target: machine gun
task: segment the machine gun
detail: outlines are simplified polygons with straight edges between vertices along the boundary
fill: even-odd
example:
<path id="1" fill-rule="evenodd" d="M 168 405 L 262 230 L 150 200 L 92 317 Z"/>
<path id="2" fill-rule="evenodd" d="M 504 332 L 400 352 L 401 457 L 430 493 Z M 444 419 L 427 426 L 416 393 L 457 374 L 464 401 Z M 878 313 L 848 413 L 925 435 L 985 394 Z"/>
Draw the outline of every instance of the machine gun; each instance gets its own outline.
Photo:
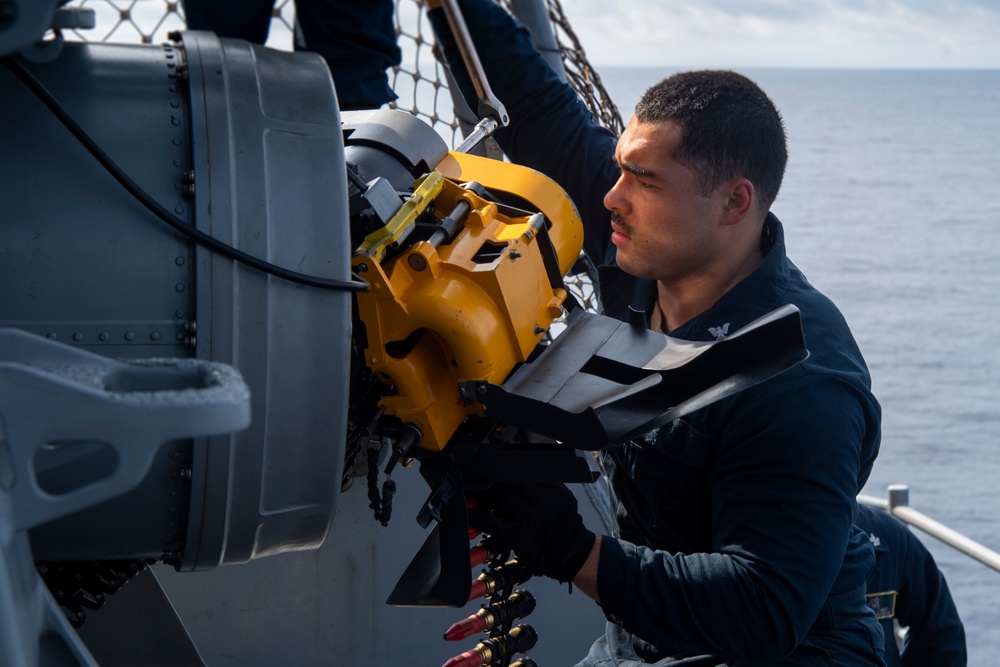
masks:
<path id="1" fill-rule="evenodd" d="M 431 532 L 389 599 L 391 604 L 462 605 L 468 600 L 471 579 L 465 489 L 510 480 L 591 481 L 593 476 L 579 452 L 612 444 L 781 371 L 805 357 L 795 309 L 786 309 L 717 344 L 690 344 L 575 308 L 561 280 L 578 258 L 583 230 L 573 205 L 557 185 L 531 170 L 449 149 L 431 128 L 402 112 L 340 113 L 328 69 L 318 57 L 278 52 L 193 31 L 158 46 L 90 45 L 38 40 L 54 13 L 39 3 L 7 2 L 0 23 L 0 138 L 5 211 L 0 231 L 0 326 L 5 328 L 0 378 L 0 582 L 3 602 L 0 662 L 12 665 L 97 663 L 69 623 L 81 609 L 102 603 L 87 584 L 54 598 L 42 575 L 81 581 L 77 564 L 120 562 L 124 571 L 159 560 L 187 573 L 315 547 L 328 539 L 342 489 L 361 453 L 392 471 L 399 460 L 416 460 L 431 491 L 415 515 Z M 131 408 L 95 426 L 97 407 L 124 403 Z M 568 310 L 567 329 L 550 343 L 546 332 Z M 376 504 L 387 520 L 384 491 Z"/>

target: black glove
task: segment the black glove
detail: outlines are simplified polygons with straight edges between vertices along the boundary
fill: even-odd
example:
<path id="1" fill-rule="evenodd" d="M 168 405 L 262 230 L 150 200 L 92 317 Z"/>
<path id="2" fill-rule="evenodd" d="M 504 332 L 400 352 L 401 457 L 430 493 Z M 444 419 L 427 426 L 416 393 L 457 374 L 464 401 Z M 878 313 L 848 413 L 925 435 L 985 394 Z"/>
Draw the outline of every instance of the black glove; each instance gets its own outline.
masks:
<path id="1" fill-rule="evenodd" d="M 521 484 L 495 484 L 486 492 L 475 496 L 481 506 L 469 509 L 469 524 L 487 534 L 500 545 L 511 549 L 532 574 L 548 576 L 562 582 L 568 582 L 578 573 L 591 552 L 596 536 L 585 528 L 574 495 L 562 483 L 525 483 Z"/>

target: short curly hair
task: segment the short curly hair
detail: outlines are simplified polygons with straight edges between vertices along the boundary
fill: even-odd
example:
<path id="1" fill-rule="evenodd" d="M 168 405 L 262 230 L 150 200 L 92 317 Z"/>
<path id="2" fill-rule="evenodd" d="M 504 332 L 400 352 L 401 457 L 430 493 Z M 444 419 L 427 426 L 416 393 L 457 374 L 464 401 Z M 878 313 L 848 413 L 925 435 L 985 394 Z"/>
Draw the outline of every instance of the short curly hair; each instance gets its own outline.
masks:
<path id="1" fill-rule="evenodd" d="M 635 107 L 636 121 L 652 123 L 671 122 L 681 129 L 681 142 L 674 157 L 698 173 L 705 194 L 733 177 L 744 177 L 752 182 L 758 194 L 758 207 L 766 212 L 778 194 L 787 162 L 787 151 L 785 129 L 780 114 L 772 101 L 758 85 L 748 78 L 735 72 L 723 70 L 706 70 L 674 74 L 649 88 Z"/>

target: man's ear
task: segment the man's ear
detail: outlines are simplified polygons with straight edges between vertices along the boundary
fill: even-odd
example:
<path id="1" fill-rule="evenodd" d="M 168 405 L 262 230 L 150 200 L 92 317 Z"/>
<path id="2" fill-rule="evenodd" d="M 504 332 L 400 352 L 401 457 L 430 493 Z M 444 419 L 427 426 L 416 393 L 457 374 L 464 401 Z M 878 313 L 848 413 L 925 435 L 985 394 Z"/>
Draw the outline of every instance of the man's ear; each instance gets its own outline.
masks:
<path id="1" fill-rule="evenodd" d="M 756 204 L 756 193 L 752 182 L 745 178 L 736 178 L 724 185 L 724 192 L 726 199 L 723 209 L 722 224 L 732 225 L 741 222 L 753 209 Z"/>

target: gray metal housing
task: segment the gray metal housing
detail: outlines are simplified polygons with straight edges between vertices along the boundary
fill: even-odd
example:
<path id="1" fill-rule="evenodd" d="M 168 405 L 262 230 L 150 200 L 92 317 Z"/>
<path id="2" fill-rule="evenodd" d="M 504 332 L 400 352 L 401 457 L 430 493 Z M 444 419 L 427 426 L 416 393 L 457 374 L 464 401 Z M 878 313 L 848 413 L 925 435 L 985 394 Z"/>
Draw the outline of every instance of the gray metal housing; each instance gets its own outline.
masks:
<path id="1" fill-rule="evenodd" d="M 162 556 L 184 570 L 208 569 L 276 552 L 316 547 L 325 538 L 336 508 L 342 471 L 349 368 L 350 298 L 348 292 L 302 286 L 265 274 L 204 249 L 164 224 L 126 192 L 10 71 L 0 67 L 3 211 L 0 229 L 0 323 L 111 357 L 198 357 L 236 366 L 252 390 L 252 426 L 241 434 L 189 440 L 177 447 L 179 458 L 166 457 L 159 473 L 131 494 L 32 532 L 37 557 L 64 560 Z M 107 154 L 151 196 L 187 224 L 245 252 L 300 273 L 349 280 L 346 178 L 338 107 L 330 74 L 320 57 L 277 52 L 204 33 L 186 33 L 183 42 L 157 47 L 69 44 L 49 63 L 22 62 Z M 178 473 L 189 479 L 184 520 L 169 530 L 165 520 Z M 120 525 L 132 525 L 130 544 L 120 544 Z"/>

